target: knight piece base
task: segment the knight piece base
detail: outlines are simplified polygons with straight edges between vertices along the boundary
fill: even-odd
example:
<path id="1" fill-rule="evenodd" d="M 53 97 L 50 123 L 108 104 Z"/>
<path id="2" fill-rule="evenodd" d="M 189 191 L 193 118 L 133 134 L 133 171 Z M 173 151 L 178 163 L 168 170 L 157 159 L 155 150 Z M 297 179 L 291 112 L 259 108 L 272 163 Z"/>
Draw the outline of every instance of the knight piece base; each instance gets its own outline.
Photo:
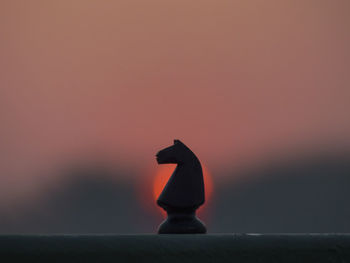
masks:
<path id="1" fill-rule="evenodd" d="M 203 222 L 200 221 L 196 216 L 194 211 L 188 212 L 182 212 L 176 211 L 178 212 L 168 212 L 168 217 L 160 225 L 158 229 L 158 234 L 206 234 L 206 228 Z"/>

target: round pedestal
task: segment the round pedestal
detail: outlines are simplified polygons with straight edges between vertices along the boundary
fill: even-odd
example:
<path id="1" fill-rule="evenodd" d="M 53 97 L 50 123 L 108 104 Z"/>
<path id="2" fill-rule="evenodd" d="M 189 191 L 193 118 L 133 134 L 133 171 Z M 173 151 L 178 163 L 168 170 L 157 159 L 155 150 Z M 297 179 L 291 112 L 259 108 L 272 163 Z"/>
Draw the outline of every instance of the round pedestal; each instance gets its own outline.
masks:
<path id="1" fill-rule="evenodd" d="M 188 212 L 168 212 L 168 217 L 161 224 L 158 229 L 158 234 L 202 234 L 206 233 L 206 228 L 204 224 L 197 218 L 194 211 Z"/>

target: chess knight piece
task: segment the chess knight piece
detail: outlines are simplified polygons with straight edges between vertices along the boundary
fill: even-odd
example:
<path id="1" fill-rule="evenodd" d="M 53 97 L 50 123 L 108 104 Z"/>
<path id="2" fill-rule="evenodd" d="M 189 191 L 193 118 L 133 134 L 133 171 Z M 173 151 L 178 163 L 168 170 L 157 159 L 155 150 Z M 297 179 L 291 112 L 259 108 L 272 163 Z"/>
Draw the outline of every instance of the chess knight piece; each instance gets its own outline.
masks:
<path id="1" fill-rule="evenodd" d="M 173 145 L 162 150 L 157 153 L 156 157 L 158 164 L 164 164 L 175 163 L 177 166 L 157 200 L 157 204 L 165 210 L 168 216 L 167 219 L 162 222 L 158 229 L 158 234 L 183 234 L 206 233 L 206 226 L 196 217 L 195 212 L 197 208 L 203 204 L 205 200 L 203 174 L 200 162 L 193 152 L 184 144 L 179 140 L 174 140 L 174 145 Z"/>

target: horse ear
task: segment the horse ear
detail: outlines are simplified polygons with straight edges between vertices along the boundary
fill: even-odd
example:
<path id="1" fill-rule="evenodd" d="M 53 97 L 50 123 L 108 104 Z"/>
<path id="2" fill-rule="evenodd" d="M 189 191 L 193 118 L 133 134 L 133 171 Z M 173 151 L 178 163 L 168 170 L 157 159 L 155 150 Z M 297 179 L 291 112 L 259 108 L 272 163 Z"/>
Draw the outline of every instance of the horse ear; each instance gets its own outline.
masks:
<path id="1" fill-rule="evenodd" d="M 180 140 L 176 139 L 174 139 L 174 144 L 183 144 Z"/>

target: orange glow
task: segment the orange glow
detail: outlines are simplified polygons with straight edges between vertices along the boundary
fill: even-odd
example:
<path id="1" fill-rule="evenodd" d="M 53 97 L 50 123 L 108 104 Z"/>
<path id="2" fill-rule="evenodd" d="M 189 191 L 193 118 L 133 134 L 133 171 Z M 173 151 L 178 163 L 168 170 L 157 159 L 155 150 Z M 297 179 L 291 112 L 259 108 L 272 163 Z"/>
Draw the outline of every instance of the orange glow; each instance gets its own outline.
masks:
<path id="1" fill-rule="evenodd" d="M 174 170 L 176 166 L 176 164 L 168 164 L 166 165 L 161 165 L 158 167 L 156 175 L 154 179 L 153 188 L 153 197 L 156 201 L 167 182 Z M 202 165 L 204 181 L 205 191 L 205 197 L 206 203 L 202 206 L 201 206 L 199 210 L 203 207 L 205 207 L 205 205 L 210 199 L 212 195 L 213 189 L 213 185 L 210 173 L 206 167 Z"/>

